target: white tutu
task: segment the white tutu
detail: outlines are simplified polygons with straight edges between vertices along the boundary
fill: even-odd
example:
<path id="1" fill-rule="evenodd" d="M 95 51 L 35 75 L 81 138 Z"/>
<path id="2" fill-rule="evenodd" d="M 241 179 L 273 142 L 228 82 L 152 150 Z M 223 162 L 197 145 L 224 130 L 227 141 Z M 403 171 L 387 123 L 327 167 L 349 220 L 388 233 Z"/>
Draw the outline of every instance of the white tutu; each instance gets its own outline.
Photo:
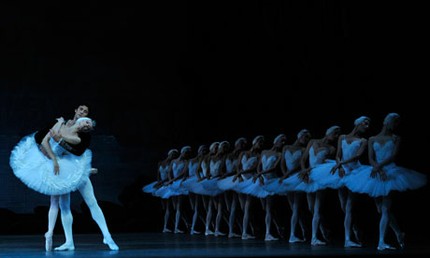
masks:
<path id="1" fill-rule="evenodd" d="M 246 178 L 242 175 L 239 176 L 243 179 L 241 181 L 238 177 L 233 183 L 233 180 L 235 176 L 229 176 L 225 178 L 218 180 L 217 184 L 220 189 L 225 191 L 232 190 L 240 193 L 240 190 L 246 186 L 247 186 L 247 183 L 245 183 Z"/>
<path id="2" fill-rule="evenodd" d="M 60 170 L 58 175 L 54 175 L 54 168 L 52 160 L 45 156 L 40 150 L 34 138 L 34 133 L 23 138 L 14 148 L 11 153 L 10 160 L 10 165 L 14 173 L 25 185 L 34 190 L 43 194 L 50 195 L 59 195 L 69 193 L 77 189 L 83 183 L 88 179 L 91 168 L 92 152 L 88 149 L 80 156 L 72 155 L 66 151 L 53 140 L 50 141 L 51 147 L 57 158 Z"/>
<path id="3" fill-rule="evenodd" d="M 337 163 L 333 160 L 326 160 L 325 163 L 319 164 L 312 168 L 309 175 L 309 182 L 302 182 L 296 186 L 295 190 L 299 191 L 310 192 L 314 192 L 325 189 L 329 188 L 334 189 L 338 189 L 343 186 L 343 181 L 336 172 L 333 176 L 330 172 L 333 167 Z"/>
<path id="4" fill-rule="evenodd" d="M 253 182 L 253 178 L 251 178 L 246 181 L 249 183 L 242 188 L 240 192 L 246 194 L 248 194 L 255 197 L 262 198 L 267 198 L 265 197 L 275 194 L 272 192 L 266 191 L 264 188 L 264 184 L 267 183 L 267 181 L 266 180 L 274 181 L 278 181 L 279 179 L 264 179 L 264 183 L 263 185 L 260 184 L 260 180 L 258 179 L 257 178 L 255 182 Z"/>
<path id="5" fill-rule="evenodd" d="M 296 173 L 280 182 L 279 183 L 280 178 L 271 179 L 267 181 L 265 181 L 265 184 L 261 187 L 267 191 L 276 194 L 280 195 L 284 195 L 291 191 L 294 191 L 298 184 L 304 182 L 297 177 L 297 173 Z"/>
<path id="6" fill-rule="evenodd" d="M 198 177 L 196 176 L 192 176 L 190 177 L 189 177 L 185 180 L 183 180 L 182 185 L 185 189 L 192 193 L 199 194 L 204 191 L 203 185 L 199 183 L 201 182 L 198 182 Z"/>
<path id="7" fill-rule="evenodd" d="M 154 186 L 159 182 L 157 181 L 155 181 L 151 183 L 144 186 L 142 189 L 143 192 L 152 194 L 159 189 Z"/>
<path id="8" fill-rule="evenodd" d="M 152 194 L 163 199 L 167 199 L 173 196 L 186 195 L 188 195 L 188 190 L 183 187 L 182 184 L 182 179 L 179 179 L 175 181 L 168 185 L 164 185 L 158 189 Z"/>
<path id="9" fill-rule="evenodd" d="M 209 179 L 205 179 L 199 182 L 198 181 L 198 186 L 193 188 L 193 191 L 198 194 L 210 196 L 215 196 L 220 194 L 224 192 L 223 190 L 218 187 L 218 184 L 219 178 L 213 178 Z"/>
<path id="10" fill-rule="evenodd" d="M 394 162 L 383 167 L 383 171 L 386 173 L 387 177 L 386 181 L 382 181 L 378 173 L 374 178 L 370 177 L 372 170 L 372 166 L 363 166 L 363 169 L 356 172 L 345 178 L 345 184 L 350 190 L 354 192 L 367 194 L 372 197 L 387 196 L 392 191 L 403 191 L 416 189 L 424 186 L 427 182 L 427 176 L 423 174 L 413 170 L 395 165 Z"/>

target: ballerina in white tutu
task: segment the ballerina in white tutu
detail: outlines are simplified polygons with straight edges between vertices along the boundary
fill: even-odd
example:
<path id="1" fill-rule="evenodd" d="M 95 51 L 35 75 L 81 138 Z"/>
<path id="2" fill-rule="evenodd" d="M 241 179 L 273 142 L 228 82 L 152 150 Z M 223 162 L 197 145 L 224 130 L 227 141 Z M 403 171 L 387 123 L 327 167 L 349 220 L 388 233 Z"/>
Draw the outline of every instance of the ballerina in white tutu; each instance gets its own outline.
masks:
<path id="1" fill-rule="evenodd" d="M 360 160 L 367 147 L 367 140 L 362 135 L 368 130 L 370 122 L 370 118 L 366 116 L 361 116 L 354 121 L 354 129 L 348 134 L 342 135 L 339 137 L 336 157 L 336 165 L 332 166 L 331 171 L 332 175 L 339 178 L 340 181 L 346 181 L 349 176 L 355 173 L 359 173 L 363 167 L 360 162 Z M 352 215 L 353 203 L 356 195 L 343 184 L 338 190 L 338 195 L 341 208 L 344 213 L 344 230 L 345 236 L 344 247 L 361 247 L 357 225 L 352 222 Z M 356 242 L 351 239 L 351 225 L 353 230 Z M 331 166 L 330 164 L 327 169 Z"/>
<path id="2" fill-rule="evenodd" d="M 301 169 L 301 165 L 300 162 L 302 157 L 311 138 L 311 133 L 307 129 L 303 129 L 297 134 L 297 138 L 294 143 L 283 147 L 281 165 L 281 170 L 283 175 L 279 180 L 267 185 L 266 190 L 271 191 L 275 191 L 276 194 L 283 195 L 287 195 L 288 202 L 292 213 L 290 221 L 290 232 L 289 243 L 295 243 L 304 242 L 306 238 L 305 225 L 302 218 L 300 218 L 299 213 L 305 201 L 305 196 L 303 191 L 294 191 L 295 187 L 302 181 L 296 176 Z M 296 229 L 298 224 L 300 224 L 303 240 L 296 236 Z"/>
<path id="3" fill-rule="evenodd" d="M 253 196 L 243 193 L 243 189 L 247 186 L 252 183 L 253 175 L 257 172 L 257 168 L 261 155 L 262 147 L 263 147 L 265 138 L 261 135 L 254 137 L 252 142 L 252 146 L 250 150 L 244 151 L 240 153 L 238 166 L 236 175 L 233 177 L 232 182 L 235 183 L 232 189 L 239 193 L 242 200 L 240 200 L 243 212 L 242 233 L 242 239 L 245 240 L 250 239 L 254 239 L 255 236 L 248 234 L 248 226 L 252 226 L 249 222 L 250 212 L 250 208 Z"/>
<path id="4" fill-rule="evenodd" d="M 51 204 L 49 216 L 50 220 L 47 239 L 45 247 L 48 252 L 52 249 L 52 234 L 56 219 L 58 211 L 55 207 L 61 206 L 62 221 L 66 239 L 65 245 L 69 251 L 74 249 L 71 223 L 73 219 L 70 210 L 70 192 L 74 191 L 87 182 L 91 170 L 92 152 L 87 148 L 83 154 L 79 156 L 72 154 L 64 148 L 51 137 L 52 134 L 61 135 L 63 140 L 73 145 L 79 144 L 82 140 L 79 136 L 79 132 L 88 132 L 92 130 L 95 122 L 89 118 L 83 117 L 76 120 L 74 124 L 70 126 L 66 125 L 64 119 L 60 118 L 57 122 L 51 129 L 51 133 L 46 133 L 40 145 L 36 141 L 36 137 L 32 134 L 23 138 L 15 147 L 12 151 L 10 159 L 10 164 L 15 175 L 25 184 L 30 188 L 38 192 L 51 196 Z"/>
<path id="5" fill-rule="evenodd" d="M 375 136 L 369 138 L 369 162 L 371 166 L 366 167 L 364 170 L 350 176 L 346 182 L 348 188 L 355 192 L 365 193 L 374 198 L 378 211 L 381 215 L 379 226 L 379 237 L 378 250 L 393 249 L 395 248 L 385 242 L 385 236 L 388 225 L 392 228 L 396 235 L 400 247 L 404 248 L 404 238 L 405 234 L 400 229 L 391 211 L 391 197 L 390 193 L 393 191 L 404 191 L 423 187 L 427 182 L 427 176 L 414 170 L 395 165 L 396 156 L 399 150 L 400 140 L 400 136 L 393 134 L 400 121 L 400 115 L 396 113 L 389 113 L 384 119 L 382 131 Z"/>
<path id="6" fill-rule="evenodd" d="M 169 150 L 166 158 L 158 163 L 157 180 L 151 183 L 146 185 L 142 188 L 143 192 L 151 194 L 155 196 L 159 197 L 161 196 L 156 195 L 157 190 L 164 186 L 162 185 L 168 181 L 168 174 L 171 161 L 179 157 L 179 151 L 176 149 Z M 168 227 L 168 222 L 170 215 L 171 198 L 166 199 L 160 198 L 162 204 L 162 208 L 164 212 L 164 220 L 163 233 L 172 232 Z"/>
<path id="7" fill-rule="evenodd" d="M 90 168 L 91 164 L 91 152 L 88 148 L 90 143 L 91 137 L 90 131 L 94 129 L 86 130 L 80 130 L 77 134 L 80 140 L 77 142 L 75 137 L 70 137 L 66 134 L 62 135 L 60 131 L 52 130 L 53 124 L 36 132 L 33 137 L 37 146 L 41 145 L 44 138 L 48 133 L 54 146 L 59 145 L 58 150 L 64 154 L 73 154 L 76 161 L 90 163 L 82 171 L 78 165 L 78 169 L 73 172 L 79 175 L 84 171 L 83 181 L 77 183 L 77 189 L 90 210 L 92 217 L 99 227 L 103 235 L 103 242 L 112 250 L 118 250 L 119 248 L 113 240 L 110 233 L 103 213 L 96 200 L 93 187 L 91 181 L 88 176 L 88 173 L 92 174 L 97 173 L 97 169 Z M 46 251 L 52 251 L 52 239 L 59 211 L 61 205 L 61 215 L 63 228 L 66 235 L 66 243 L 54 249 L 59 251 L 68 250 L 74 250 L 72 231 L 72 225 L 73 219 L 70 207 L 70 191 L 62 196 L 56 194 L 51 196 L 50 201 L 50 205 L 48 215 L 48 230 L 45 234 L 45 247 Z M 84 121 L 88 119 L 80 119 L 87 116 L 89 112 L 88 106 L 84 105 L 80 105 L 75 110 L 74 118 L 69 120 L 62 126 L 69 129 L 80 121 Z M 60 175 L 71 171 L 66 171 L 60 164 Z M 91 119 L 93 128 L 95 122 Z M 27 138 L 31 143 L 33 139 Z M 58 176 L 55 180 L 59 180 Z M 63 187 L 68 186 L 63 184 Z M 21 149 L 21 155 L 23 154 Z"/>
<path id="8" fill-rule="evenodd" d="M 203 176 L 200 170 L 202 161 L 205 156 L 208 152 L 208 147 L 205 145 L 200 145 L 197 152 L 197 155 L 189 160 L 188 165 L 187 174 L 185 178 L 183 179 L 182 184 L 188 191 L 189 195 L 190 204 L 193 211 L 192 222 L 190 231 L 190 235 L 199 234 L 201 233 L 195 230 L 196 223 L 199 216 L 199 205 L 202 201 L 202 197 L 200 193 L 201 191 L 202 185 L 198 182 Z"/>
<path id="9" fill-rule="evenodd" d="M 175 215 L 174 232 L 176 234 L 185 232 L 179 229 L 179 223 L 181 218 L 182 206 L 182 195 L 188 195 L 188 191 L 182 184 L 183 178 L 187 173 L 188 165 L 188 161 L 190 157 L 192 150 L 190 146 L 185 146 L 181 148 L 180 154 L 178 158 L 171 161 L 171 164 L 169 169 L 168 176 L 169 180 L 165 184 L 165 186 L 156 191 L 154 195 L 158 195 L 162 198 L 167 199 L 172 198 L 173 207 L 175 211 Z M 184 220 L 184 222 L 187 227 L 187 224 Z"/>
<path id="10" fill-rule="evenodd" d="M 285 134 L 280 134 L 274 139 L 272 148 L 261 151 L 261 158 L 259 163 L 257 166 L 257 172 L 252 179 L 252 183 L 243 190 L 244 192 L 260 199 L 264 210 L 265 210 L 265 222 L 266 228 L 265 241 L 279 240 L 271 234 L 271 224 L 274 223 L 280 236 L 280 230 L 276 218 L 272 216 L 273 198 L 274 193 L 266 190 L 265 186 L 275 182 L 278 183 L 281 171 L 280 165 L 282 157 L 282 151 L 287 139 Z"/>
<path id="11" fill-rule="evenodd" d="M 228 222 L 229 230 L 228 237 L 231 238 L 236 237 L 240 237 L 241 235 L 234 233 L 234 228 L 236 217 L 236 213 L 237 205 L 239 201 L 239 194 L 235 191 L 232 190 L 234 184 L 232 180 L 237 171 L 239 160 L 239 156 L 242 151 L 244 151 L 247 144 L 247 138 L 241 137 L 236 140 L 234 145 L 234 149 L 226 155 L 225 162 L 225 172 L 220 178 L 217 183 L 219 188 L 225 191 L 227 207 L 227 209 L 229 212 L 229 217 Z"/>
<path id="12" fill-rule="evenodd" d="M 312 234 L 311 245 L 315 246 L 320 245 L 325 245 L 327 243 L 318 239 L 318 229 L 320 229 L 323 236 L 326 241 L 328 240 L 328 232 L 321 222 L 321 215 L 320 211 L 323 198 L 325 194 L 325 189 L 330 188 L 339 188 L 336 186 L 340 184 L 337 179 L 330 174 L 330 170 L 324 169 L 320 169 L 328 163 L 332 163 L 335 164 L 334 157 L 336 153 L 336 147 L 332 145 L 337 142 L 340 132 L 340 126 L 333 126 L 328 128 L 324 138 L 318 139 L 310 140 L 301 161 L 301 166 L 302 170 L 297 176 L 304 181 L 296 186 L 295 190 L 299 191 L 303 191 L 307 193 L 308 207 L 313 216 L 312 217 Z"/>

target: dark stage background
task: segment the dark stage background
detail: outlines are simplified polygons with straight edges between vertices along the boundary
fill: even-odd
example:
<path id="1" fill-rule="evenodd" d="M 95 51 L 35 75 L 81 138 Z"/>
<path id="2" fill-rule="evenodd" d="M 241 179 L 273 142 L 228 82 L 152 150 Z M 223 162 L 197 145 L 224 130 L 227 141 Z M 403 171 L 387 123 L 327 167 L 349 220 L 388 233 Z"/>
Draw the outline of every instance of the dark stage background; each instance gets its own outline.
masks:
<path id="1" fill-rule="evenodd" d="M 330 125 L 339 124 L 347 134 L 358 116 L 367 115 L 373 119 L 369 136 L 379 131 L 384 116 L 389 112 L 399 112 L 403 118 L 399 133 L 404 138 L 398 164 L 428 173 L 429 139 L 426 132 L 428 105 L 426 59 L 428 46 L 425 8 L 420 3 L 333 1 L 148 1 L 126 2 L 87 1 L 84 5 L 58 2 L 2 1 L 0 7 L 0 234 L 45 233 L 49 198 L 28 189 L 14 177 L 9 166 L 9 153 L 20 138 L 34 131 L 59 116 L 70 117 L 77 106 L 84 103 L 90 107 L 90 116 L 98 121 L 91 148 L 94 154 L 93 165 L 101 170 L 92 179 L 96 194 L 113 232 L 161 231 L 162 215 L 159 199 L 141 193 L 141 187 L 155 179 L 157 162 L 162 159 L 170 148 L 190 145 L 195 148 L 199 145 L 224 140 L 233 141 L 242 135 L 250 139 L 259 134 L 266 135 L 269 144 L 278 133 L 286 133 L 291 144 L 300 128 L 309 128 L 315 137 L 321 137 Z M 425 238 L 429 229 L 427 205 L 428 187 L 416 191 L 395 195 L 394 211 L 407 234 L 416 239 Z M 81 233 L 98 231 L 79 195 L 72 195 L 75 219 L 74 230 Z M 376 236 L 377 215 L 371 200 L 361 196 L 358 203 L 359 220 L 370 236 Z M 331 223 L 341 237 L 342 217 L 338 205 L 337 196 L 332 193 L 327 205 Z M 289 216 L 289 209 L 279 208 L 285 215 L 285 224 Z"/>

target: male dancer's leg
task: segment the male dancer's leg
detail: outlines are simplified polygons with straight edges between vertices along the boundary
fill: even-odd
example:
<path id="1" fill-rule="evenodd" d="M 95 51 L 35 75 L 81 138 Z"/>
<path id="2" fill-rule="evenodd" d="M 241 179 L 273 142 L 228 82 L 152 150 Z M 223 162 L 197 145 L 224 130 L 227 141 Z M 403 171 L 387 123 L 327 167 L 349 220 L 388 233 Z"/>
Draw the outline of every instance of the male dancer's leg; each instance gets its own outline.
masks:
<path id="1" fill-rule="evenodd" d="M 119 248 L 113 240 L 109 231 L 107 225 L 104 215 L 96 200 L 93 187 L 91 182 L 88 177 L 86 181 L 78 189 L 81 194 L 91 213 L 93 219 L 97 224 L 102 232 L 104 238 L 103 243 L 107 244 L 111 250 L 119 250 Z"/>

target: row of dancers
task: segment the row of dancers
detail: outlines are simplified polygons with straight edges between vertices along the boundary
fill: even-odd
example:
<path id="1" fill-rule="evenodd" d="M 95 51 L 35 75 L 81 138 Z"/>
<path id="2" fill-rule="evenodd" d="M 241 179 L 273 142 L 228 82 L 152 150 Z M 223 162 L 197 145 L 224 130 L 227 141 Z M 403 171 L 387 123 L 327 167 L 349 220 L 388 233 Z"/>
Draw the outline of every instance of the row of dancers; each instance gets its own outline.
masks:
<path id="1" fill-rule="evenodd" d="M 344 247 L 361 247 L 358 230 L 352 219 L 353 196 L 357 194 L 364 194 L 374 198 L 378 213 L 380 213 L 378 250 L 395 249 L 395 247 L 386 243 L 385 237 L 388 226 L 395 232 L 399 248 L 404 248 L 405 234 L 399 227 L 391 211 L 391 194 L 394 190 L 399 192 L 422 187 L 427 184 L 427 177 L 423 173 L 394 164 L 399 149 L 400 137 L 394 133 L 400 121 L 400 114 L 390 112 L 384 119 L 382 129 L 378 134 L 367 139 L 363 136 L 368 130 L 371 121 L 370 117 L 362 116 L 354 120 L 354 128 L 347 134 L 341 134 L 341 128 L 335 125 L 327 129 L 324 137 L 318 139 L 312 138 L 309 130 L 302 128 L 293 144 L 286 144 L 286 134 L 279 134 L 274 140 L 271 148 L 263 150 L 265 137 L 260 135 L 254 138 L 250 149 L 246 149 L 247 141 L 244 137 L 236 140 L 232 149 L 228 141 L 212 143 L 208 149 L 206 145 L 199 146 L 196 157 L 191 157 L 192 149 L 189 145 L 180 150 L 172 149 L 167 153 L 167 157 L 158 164 L 157 180 L 146 185 L 141 189 L 146 193 L 161 198 L 165 211 L 163 232 L 171 232 L 167 227 L 170 214 L 169 202 L 172 202 L 175 212 L 174 233 L 184 233 L 179 228 L 181 217 L 182 196 L 189 196 L 193 213 L 190 234 L 200 233 L 195 230 L 200 210 L 199 205 L 203 204 L 206 210 L 205 227 L 205 235 L 223 236 L 220 227 L 224 209 L 228 212 L 228 237 L 240 237 L 244 239 L 256 238 L 248 231 L 253 228 L 250 222 L 250 206 L 253 198 L 259 198 L 265 211 L 265 241 L 278 240 L 271 234 L 273 198 L 275 195 L 287 196 L 291 211 L 289 243 L 305 242 L 304 222 L 299 210 L 301 196 L 306 195 L 308 209 L 312 215 L 311 246 L 327 245 L 327 228 L 321 222 L 321 207 L 323 197 L 327 189 L 336 189 L 344 216 Z M 243 212 L 240 235 L 235 232 L 236 210 L 240 206 Z M 368 156 L 368 164 L 362 164 L 364 156 Z M 216 210 L 215 223 L 211 221 Z M 299 225 L 302 230 L 298 233 Z"/>

